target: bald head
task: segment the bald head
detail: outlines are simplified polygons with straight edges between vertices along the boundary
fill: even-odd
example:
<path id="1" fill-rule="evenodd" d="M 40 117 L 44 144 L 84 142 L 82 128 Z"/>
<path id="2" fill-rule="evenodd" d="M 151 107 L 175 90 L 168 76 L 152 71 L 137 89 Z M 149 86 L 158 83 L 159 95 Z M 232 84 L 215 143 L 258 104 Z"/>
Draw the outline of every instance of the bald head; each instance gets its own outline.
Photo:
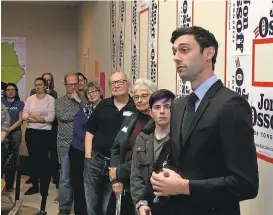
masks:
<path id="1" fill-rule="evenodd" d="M 109 81 L 122 79 L 128 81 L 129 81 L 127 75 L 123 72 L 114 72 L 110 77 Z"/>
<path id="2" fill-rule="evenodd" d="M 112 96 L 116 97 L 121 96 L 123 96 L 129 93 L 130 84 L 128 78 L 126 74 L 122 72 L 116 72 L 112 74 L 109 81 L 109 84 Z"/>

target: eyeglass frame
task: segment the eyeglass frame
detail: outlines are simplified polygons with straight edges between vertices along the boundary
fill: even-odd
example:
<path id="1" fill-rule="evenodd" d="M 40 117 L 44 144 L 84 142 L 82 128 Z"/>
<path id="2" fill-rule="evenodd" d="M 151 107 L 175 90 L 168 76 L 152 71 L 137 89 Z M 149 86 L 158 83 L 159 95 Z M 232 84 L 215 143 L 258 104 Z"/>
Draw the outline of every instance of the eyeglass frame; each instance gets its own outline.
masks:
<path id="1" fill-rule="evenodd" d="M 116 86 L 117 83 L 117 86 L 122 86 L 127 82 L 129 81 L 125 79 L 120 79 L 122 80 L 113 81 L 109 81 L 110 88 L 111 87 L 112 87 Z"/>
<path id="2" fill-rule="evenodd" d="M 131 97 L 135 100 L 133 101 L 138 101 L 139 99 L 144 100 L 145 100 L 151 95 L 149 94 L 144 94 L 140 95 L 135 95 Z"/>

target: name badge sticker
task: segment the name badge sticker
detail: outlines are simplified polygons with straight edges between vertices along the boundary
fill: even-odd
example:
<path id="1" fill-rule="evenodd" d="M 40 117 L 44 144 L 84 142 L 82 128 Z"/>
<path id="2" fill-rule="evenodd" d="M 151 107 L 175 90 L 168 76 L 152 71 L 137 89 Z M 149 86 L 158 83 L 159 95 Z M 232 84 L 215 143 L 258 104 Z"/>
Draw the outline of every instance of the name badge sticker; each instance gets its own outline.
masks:
<path id="1" fill-rule="evenodd" d="M 125 127 L 122 128 L 122 130 L 125 134 L 126 133 L 128 129 L 129 128 L 125 126 Z"/>
<path id="2" fill-rule="evenodd" d="M 131 116 L 132 114 L 132 112 L 130 111 L 124 111 L 123 114 L 123 116 Z"/>

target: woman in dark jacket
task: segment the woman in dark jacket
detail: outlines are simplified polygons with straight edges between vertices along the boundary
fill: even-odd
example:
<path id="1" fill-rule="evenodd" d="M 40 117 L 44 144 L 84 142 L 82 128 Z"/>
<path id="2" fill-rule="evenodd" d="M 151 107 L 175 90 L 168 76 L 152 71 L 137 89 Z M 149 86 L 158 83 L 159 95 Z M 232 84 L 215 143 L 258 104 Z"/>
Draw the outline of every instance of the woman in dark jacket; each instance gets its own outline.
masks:
<path id="1" fill-rule="evenodd" d="M 135 207 L 132 200 L 130 192 L 130 180 L 131 166 L 132 154 L 136 138 L 147 123 L 150 119 L 149 108 L 149 99 L 151 94 L 156 91 L 156 87 L 154 83 L 149 80 L 137 79 L 133 87 L 133 97 L 136 107 L 138 111 L 130 116 L 126 117 L 121 128 L 121 129 L 115 139 L 111 152 L 111 162 L 110 160 L 111 167 L 109 173 L 110 180 L 112 181 L 113 186 L 113 190 L 117 197 L 119 197 L 123 186 L 124 191 L 121 198 L 122 203 L 121 206 L 121 211 L 120 209 L 122 215 L 135 214 Z"/>
<path id="2" fill-rule="evenodd" d="M 73 136 L 72 143 L 69 150 L 69 157 L 71 168 L 71 181 L 72 187 L 74 194 L 74 209 L 75 215 L 87 215 L 86 206 L 86 202 L 84 192 L 83 174 L 84 164 L 84 152 L 85 144 L 84 146 L 85 130 L 85 126 L 93 110 L 97 105 L 103 97 L 103 92 L 99 85 L 95 82 L 89 82 L 86 87 L 83 91 L 85 96 L 89 100 L 80 103 L 80 110 L 76 114 L 74 120 L 73 132 Z"/>

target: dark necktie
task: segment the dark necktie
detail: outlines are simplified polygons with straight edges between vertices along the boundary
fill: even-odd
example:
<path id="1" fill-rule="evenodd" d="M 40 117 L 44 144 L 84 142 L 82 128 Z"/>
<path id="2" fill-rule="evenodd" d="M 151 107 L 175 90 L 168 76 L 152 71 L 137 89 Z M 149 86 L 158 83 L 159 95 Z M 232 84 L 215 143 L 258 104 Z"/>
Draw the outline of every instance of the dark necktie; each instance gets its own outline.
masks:
<path id="1" fill-rule="evenodd" d="M 184 142 L 188 131 L 196 115 L 195 110 L 195 103 L 198 99 L 197 95 L 193 92 L 192 92 L 188 98 L 187 101 L 186 105 L 186 109 L 184 115 L 182 123 L 182 141 Z"/>

